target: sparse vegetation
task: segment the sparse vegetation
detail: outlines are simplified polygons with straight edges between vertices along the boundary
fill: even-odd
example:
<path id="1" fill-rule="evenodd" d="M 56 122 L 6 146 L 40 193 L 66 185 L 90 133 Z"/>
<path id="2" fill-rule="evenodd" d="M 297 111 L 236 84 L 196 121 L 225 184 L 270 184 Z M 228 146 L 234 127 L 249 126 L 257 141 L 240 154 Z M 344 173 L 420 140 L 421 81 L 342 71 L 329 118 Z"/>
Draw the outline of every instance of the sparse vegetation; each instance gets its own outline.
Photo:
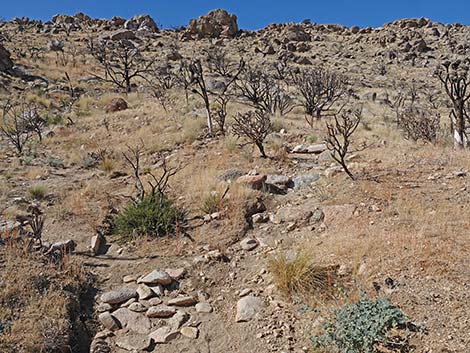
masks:
<path id="1" fill-rule="evenodd" d="M 232 126 L 232 130 L 236 136 L 245 138 L 257 147 L 263 158 L 267 158 L 267 156 L 264 147 L 264 141 L 268 135 L 272 132 L 272 126 L 270 116 L 262 111 L 250 111 L 243 114 L 239 113 L 234 119 L 234 122 Z"/>

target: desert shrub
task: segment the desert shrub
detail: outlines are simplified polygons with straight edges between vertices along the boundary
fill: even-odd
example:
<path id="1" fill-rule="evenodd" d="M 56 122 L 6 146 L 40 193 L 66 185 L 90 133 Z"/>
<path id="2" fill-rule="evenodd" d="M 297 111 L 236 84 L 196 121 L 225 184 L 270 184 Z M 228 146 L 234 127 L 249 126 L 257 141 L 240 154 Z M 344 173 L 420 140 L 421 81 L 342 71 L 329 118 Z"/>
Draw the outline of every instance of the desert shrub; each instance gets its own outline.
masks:
<path id="1" fill-rule="evenodd" d="M 388 334 L 392 328 L 404 328 L 407 321 L 406 317 L 399 308 L 390 303 L 387 299 L 380 297 L 374 300 L 362 296 L 358 301 L 344 306 L 335 312 L 333 319 L 325 324 L 324 329 L 324 335 L 313 337 L 312 342 L 318 348 L 336 348 L 336 351 L 343 353 L 371 353 L 378 352 L 378 346 L 387 347 L 392 346 L 396 348 L 404 348 L 408 340 L 392 341 Z"/>
<path id="2" fill-rule="evenodd" d="M 235 136 L 246 138 L 251 143 L 257 146 L 263 158 L 267 158 L 263 144 L 266 138 L 272 131 L 272 125 L 270 116 L 262 111 L 250 111 L 243 114 L 239 113 L 234 117 L 234 121 L 232 125 L 232 129 Z"/>
<path id="3" fill-rule="evenodd" d="M 201 209 L 205 214 L 211 214 L 219 211 L 223 208 L 224 204 L 224 201 L 222 197 L 216 192 L 212 192 L 209 194 L 203 199 Z"/>
<path id="4" fill-rule="evenodd" d="M 292 259 L 288 259 L 285 255 L 281 254 L 268 260 L 268 268 L 278 289 L 284 294 L 290 297 L 305 297 L 317 293 L 321 295 L 331 292 L 335 281 L 335 275 L 332 267 L 326 267 L 318 266 L 313 263 L 312 258 L 307 252 L 300 252 Z"/>
<path id="5" fill-rule="evenodd" d="M 147 195 L 140 199 L 130 204 L 114 217 L 112 232 L 121 238 L 121 240 L 128 240 L 138 236 L 162 237 L 176 233 L 178 223 L 182 218 L 182 213 L 175 208 L 170 200 L 164 194 L 158 193 Z"/>
<path id="6" fill-rule="evenodd" d="M 38 200 L 43 199 L 45 196 L 45 187 L 42 185 L 33 185 L 35 186 L 31 186 L 28 190 L 28 195 L 32 198 Z"/>
<path id="7" fill-rule="evenodd" d="M 437 112 L 426 111 L 415 107 L 410 107 L 403 110 L 399 115 L 398 125 L 403 131 L 405 139 L 416 141 L 421 140 L 425 142 L 435 142 L 439 134 L 440 124 L 440 114 Z"/>

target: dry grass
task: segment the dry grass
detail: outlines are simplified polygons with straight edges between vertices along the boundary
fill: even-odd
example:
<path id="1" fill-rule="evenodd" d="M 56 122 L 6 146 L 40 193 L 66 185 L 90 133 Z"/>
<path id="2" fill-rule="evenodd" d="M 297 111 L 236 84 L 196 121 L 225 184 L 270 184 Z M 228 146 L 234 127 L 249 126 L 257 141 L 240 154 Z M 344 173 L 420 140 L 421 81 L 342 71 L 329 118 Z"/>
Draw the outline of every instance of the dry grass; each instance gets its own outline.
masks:
<path id="1" fill-rule="evenodd" d="M 286 255 L 282 254 L 272 257 L 268 261 L 268 268 L 278 289 L 286 296 L 294 299 L 299 298 L 304 301 L 317 301 L 331 296 L 334 290 L 334 287 L 337 281 L 336 267 L 326 266 L 319 266 L 314 263 L 312 255 L 306 252 L 298 252 L 293 259 L 289 259 Z"/>
<path id="2" fill-rule="evenodd" d="M 5 247 L 0 252 L 0 281 L 2 285 L 0 289 L 0 323 L 5 325 L 4 333 L 0 335 L 0 351 L 15 353 L 57 352 L 62 351 L 70 347 L 73 334 L 74 321 L 78 316 L 77 310 L 80 310 L 79 297 L 88 290 L 91 284 L 90 279 L 79 263 L 74 261 L 70 262 L 63 261 L 58 267 L 24 251 L 19 244 Z"/>

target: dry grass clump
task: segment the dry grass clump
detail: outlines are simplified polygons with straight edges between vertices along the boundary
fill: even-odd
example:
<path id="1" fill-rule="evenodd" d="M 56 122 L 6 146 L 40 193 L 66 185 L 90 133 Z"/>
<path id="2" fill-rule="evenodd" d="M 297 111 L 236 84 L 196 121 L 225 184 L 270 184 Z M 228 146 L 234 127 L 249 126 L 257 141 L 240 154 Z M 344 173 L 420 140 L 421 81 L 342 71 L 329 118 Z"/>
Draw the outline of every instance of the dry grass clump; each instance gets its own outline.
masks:
<path id="1" fill-rule="evenodd" d="M 74 348 L 74 336 L 82 322 L 77 317 L 84 313 L 80 307 L 80 297 L 91 288 L 91 280 L 79 263 L 63 261 L 60 265 L 54 265 L 21 249 L 20 244 L 6 246 L 0 249 L 0 351 L 13 353 L 62 352 L 70 350 L 80 352 Z"/>
<path id="2" fill-rule="evenodd" d="M 337 282 L 336 267 L 332 266 L 319 266 L 314 263 L 310 254 L 306 252 L 299 252 L 293 259 L 289 259 L 286 255 L 282 254 L 272 257 L 268 261 L 268 268 L 278 289 L 285 295 L 292 298 L 299 298 L 305 300 L 311 300 L 315 301 L 321 299 L 331 296 Z"/>

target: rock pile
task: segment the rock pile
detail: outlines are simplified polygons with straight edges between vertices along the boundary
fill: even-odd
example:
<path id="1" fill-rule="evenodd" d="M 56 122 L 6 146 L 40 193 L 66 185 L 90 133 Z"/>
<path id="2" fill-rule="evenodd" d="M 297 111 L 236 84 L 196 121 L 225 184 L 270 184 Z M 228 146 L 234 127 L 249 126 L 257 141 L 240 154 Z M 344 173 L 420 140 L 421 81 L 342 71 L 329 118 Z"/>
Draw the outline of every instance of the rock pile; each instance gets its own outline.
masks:
<path id="1" fill-rule="evenodd" d="M 238 32 L 237 17 L 233 14 L 229 14 L 224 10 L 218 9 L 210 12 L 206 15 L 202 16 L 197 19 L 192 19 L 189 24 L 182 38 L 189 39 L 214 38 L 234 38 Z"/>

